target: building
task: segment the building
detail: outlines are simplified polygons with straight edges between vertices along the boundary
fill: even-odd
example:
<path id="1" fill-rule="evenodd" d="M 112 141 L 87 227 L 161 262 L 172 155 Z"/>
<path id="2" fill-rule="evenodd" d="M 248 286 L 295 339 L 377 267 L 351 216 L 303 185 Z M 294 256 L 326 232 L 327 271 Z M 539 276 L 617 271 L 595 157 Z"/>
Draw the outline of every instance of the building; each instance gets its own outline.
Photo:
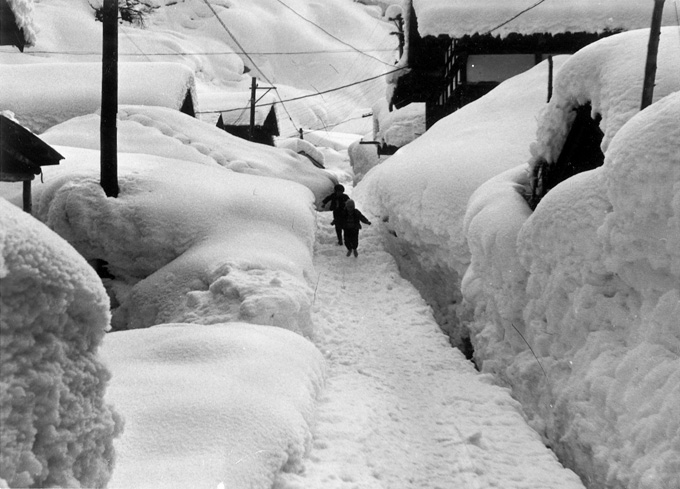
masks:
<path id="1" fill-rule="evenodd" d="M 254 107 L 251 108 L 251 100 L 252 92 L 244 91 L 237 91 L 233 92 L 222 92 L 206 96 L 201 106 L 203 111 L 199 114 L 199 118 L 235 136 L 258 143 L 274 146 L 274 138 L 279 135 L 279 128 L 275 98 L 267 94 L 260 96 L 256 99 Z"/>
<path id="2" fill-rule="evenodd" d="M 634 0 L 605 0 L 597 2 L 582 0 L 563 0 L 559 2 L 533 3 L 522 0 L 410 0 L 406 10 L 405 33 L 405 53 L 400 64 L 409 68 L 396 81 L 391 92 L 390 106 L 400 108 L 414 102 L 426 103 L 426 127 L 431 127 L 436 121 L 484 95 L 505 80 L 527 70 L 553 55 L 574 53 L 586 45 L 614 33 L 626 30 L 649 27 L 654 3 Z M 666 24 L 672 24 L 671 7 L 667 6 Z M 547 94 L 551 90 L 546 82 Z"/>

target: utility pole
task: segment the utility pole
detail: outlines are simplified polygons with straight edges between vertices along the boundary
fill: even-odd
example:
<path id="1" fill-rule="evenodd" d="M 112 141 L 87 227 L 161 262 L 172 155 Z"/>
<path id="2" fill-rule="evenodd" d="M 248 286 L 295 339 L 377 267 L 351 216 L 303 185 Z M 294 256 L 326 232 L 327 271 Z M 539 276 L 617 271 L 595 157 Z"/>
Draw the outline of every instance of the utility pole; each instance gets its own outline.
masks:
<path id="1" fill-rule="evenodd" d="M 118 0 L 103 0 L 103 19 L 102 75 L 101 117 L 100 128 L 100 164 L 101 178 L 100 183 L 107 197 L 117 197 L 119 193 L 117 170 L 117 127 L 118 79 Z"/>
<path id="2" fill-rule="evenodd" d="M 548 89 L 547 102 L 551 101 L 553 89 L 553 74 L 554 68 L 553 59 L 552 55 L 549 55 L 548 58 L 549 71 L 548 76 Z"/>
<path id="3" fill-rule="evenodd" d="M 251 82 L 251 88 L 250 111 L 250 127 L 249 132 L 250 140 L 253 141 L 254 139 L 255 111 L 256 99 L 256 92 L 257 86 L 256 77 L 252 77 Z"/>
<path id="4" fill-rule="evenodd" d="M 652 17 L 652 22 L 648 44 L 648 49 L 646 62 L 641 104 L 641 111 L 652 103 L 657 65 L 658 46 L 659 42 L 662 17 L 664 4 L 664 0 L 654 0 L 654 7 Z"/>

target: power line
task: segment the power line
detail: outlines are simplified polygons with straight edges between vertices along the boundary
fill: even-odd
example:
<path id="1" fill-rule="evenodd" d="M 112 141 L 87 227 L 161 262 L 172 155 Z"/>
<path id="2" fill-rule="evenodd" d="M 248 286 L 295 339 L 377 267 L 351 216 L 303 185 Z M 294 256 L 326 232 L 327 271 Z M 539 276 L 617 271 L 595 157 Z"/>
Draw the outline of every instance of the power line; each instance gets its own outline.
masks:
<path id="1" fill-rule="evenodd" d="M 204 0 L 204 2 L 209 8 L 213 14 L 220 24 L 233 40 L 242 51 L 247 58 L 252 63 L 253 67 L 257 69 L 265 80 L 269 83 L 270 86 L 274 86 L 274 83 L 270 81 L 261 69 L 260 69 L 252 58 L 245 50 L 235 37 L 229 30 L 226 25 L 219 16 L 213 7 L 208 0 Z M 277 89 L 275 87 L 274 91 L 279 99 L 284 110 L 287 114 L 291 123 L 297 130 L 297 127 L 279 94 Z"/>
<path id="2" fill-rule="evenodd" d="M 119 53 L 119 56 L 158 56 L 199 55 L 211 56 L 232 55 L 244 55 L 248 53 L 240 51 L 179 51 L 181 52 L 145 53 Z M 356 50 L 350 49 L 339 49 L 337 50 L 317 50 L 301 51 L 279 52 L 250 52 L 251 55 L 266 56 L 290 56 L 320 54 L 338 54 L 356 52 Z M 19 54 L 48 54 L 77 55 L 92 56 L 101 55 L 101 51 L 60 51 L 38 50 L 28 50 L 24 53 L 16 52 Z M 382 49 L 367 49 L 363 52 L 391 52 L 395 49 L 387 48 Z M 125 34 L 134 46 L 139 48 L 125 32 Z M 13 54 L 13 51 L 5 54 Z"/>
<path id="3" fill-rule="evenodd" d="M 284 100 L 280 100 L 281 103 L 295 101 L 312 97 L 320 96 L 320 95 L 348 88 L 352 86 L 374 80 L 381 77 L 389 75 L 393 73 L 407 69 L 405 66 L 388 72 L 338 87 L 325 90 L 312 94 L 295 97 Z M 242 108 L 235 108 L 235 109 L 200 111 L 199 114 L 208 114 L 215 113 L 230 112 L 242 110 Z M 259 105 L 262 106 L 275 105 L 277 102 L 268 102 Z"/>
<path id="4" fill-rule="evenodd" d="M 223 21 L 219 16 L 213 7 L 208 0 L 203 0 L 223 28 L 232 39 L 243 52 L 243 54 L 261 74 L 264 79 L 272 86 L 274 85 L 259 68 L 255 62 L 231 32 Z"/>
<path id="5" fill-rule="evenodd" d="M 489 34 L 503 26 L 509 23 L 525 13 L 531 10 L 541 4 L 545 2 L 547 0 L 539 0 L 538 2 L 527 8 L 521 11 L 512 17 L 493 28 L 486 32 L 486 34 Z"/>
<path id="6" fill-rule="evenodd" d="M 359 53 L 369 57 L 385 65 L 393 66 L 380 59 L 370 55 L 360 50 L 332 34 L 322 27 L 298 13 L 298 12 L 288 5 L 281 0 L 275 0 L 279 3 L 291 11 L 296 15 L 307 22 L 313 25 L 329 36 L 341 43 L 349 47 L 355 51 Z"/>

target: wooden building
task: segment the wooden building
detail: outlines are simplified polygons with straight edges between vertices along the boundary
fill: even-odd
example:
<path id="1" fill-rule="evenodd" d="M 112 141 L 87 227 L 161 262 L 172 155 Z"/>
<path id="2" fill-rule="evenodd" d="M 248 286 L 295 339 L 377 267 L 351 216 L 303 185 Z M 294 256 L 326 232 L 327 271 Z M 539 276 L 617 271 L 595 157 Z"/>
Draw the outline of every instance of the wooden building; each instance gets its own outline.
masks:
<path id="1" fill-rule="evenodd" d="M 23 182 L 23 207 L 26 212 L 31 212 L 31 181 L 38 175 L 42 173 L 42 166 L 51 165 L 57 165 L 64 157 L 38 137 L 14 121 L 0 114 L 0 181 L 11 182 Z"/>
<path id="2" fill-rule="evenodd" d="M 275 105 L 271 104 L 261 108 L 256 108 L 253 128 L 250 127 L 250 109 L 242 110 L 234 110 L 224 111 L 220 113 L 216 126 L 221 129 L 235 136 L 258 143 L 274 146 L 274 138 L 279 135 L 278 119 L 276 114 Z"/>
<path id="3" fill-rule="evenodd" d="M 574 7 L 584 3 L 579 0 L 564 0 L 548 9 L 542 3 L 528 13 L 510 22 L 495 24 L 496 19 L 512 18 L 511 12 L 521 12 L 526 3 L 518 0 L 478 0 L 472 3 L 461 0 L 451 0 L 444 6 L 435 0 L 412 0 L 407 11 L 405 24 L 406 52 L 402 62 L 410 69 L 398 78 L 392 92 L 390 106 L 400 108 L 414 102 L 426 103 L 426 127 L 431 127 L 436 121 L 486 94 L 503 81 L 527 70 L 553 55 L 572 54 L 596 40 L 626 29 L 648 27 L 651 20 L 653 1 L 625 9 L 618 8 L 615 0 L 605 0 L 590 7 Z M 549 27 L 544 27 L 540 15 L 550 15 Z M 420 17 L 425 17 L 422 26 Z M 446 19 L 452 19 L 448 25 Z"/>

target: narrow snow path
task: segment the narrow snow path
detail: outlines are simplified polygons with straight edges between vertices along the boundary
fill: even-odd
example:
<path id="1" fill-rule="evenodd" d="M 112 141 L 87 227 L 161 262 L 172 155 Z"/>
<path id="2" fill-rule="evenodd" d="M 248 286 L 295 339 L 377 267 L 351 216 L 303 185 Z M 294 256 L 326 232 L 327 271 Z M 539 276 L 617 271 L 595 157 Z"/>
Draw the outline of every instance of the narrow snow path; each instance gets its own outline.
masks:
<path id="1" fill-rule="evenodd" d="M 394 260 L 382 247 L 375 223 L 361 231 L 358 258 L 345 256 L 346 249 L 337 245 L 328 212 L 320 213 L 315 254 L 315 266 L 318 276 L 312 317 L 320 332 L 315 342 L 327 359 L 329 380 L 320 398 L 314 444 L 303 474 L 282 474 L 275 485 L 277 489 L 317 488 L 321 489 L 378 488 L 392 489 L 425 488 L 457 489 L 497 487 L 502 488 L 584 488 L 575 473 L 563 468 L 523 419 L 519 405 L 506 389 L 495 386 L 489 376 L 479 374 L 457 349 L 451 348 L 432 316 L 430 309 L 410 283 L 400 277 Z"/>

